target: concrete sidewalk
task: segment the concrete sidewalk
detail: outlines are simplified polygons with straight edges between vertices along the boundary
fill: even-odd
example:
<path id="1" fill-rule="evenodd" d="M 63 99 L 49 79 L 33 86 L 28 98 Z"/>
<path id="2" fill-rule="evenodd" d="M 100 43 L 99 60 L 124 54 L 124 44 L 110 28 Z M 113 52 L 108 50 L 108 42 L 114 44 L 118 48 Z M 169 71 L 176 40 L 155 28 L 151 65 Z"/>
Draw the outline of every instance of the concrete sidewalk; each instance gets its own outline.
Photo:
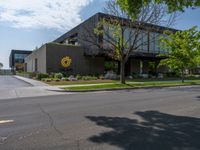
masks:
<path id="1" fill-rule="evenodd" d="M 36 97 L 43 96 L 58 95 L 69 94 L 71 93 L 66 93 L 64 90 L 54 86 L 50 86 L 42 82 L 26 78 L 18 76 L 13 76 L 17 79 L 15 80 L 21 80 L 23 82 L 30 84 L 30 86 L 22 87 L 21 85 L 21 87 L 3 88 L 0 89 L 0 100 L 9 99 L 17 98 L 28 97 Z M 8 84 L 10 84 L 9 82 Z"/>
<path id="2" fill-rule="evenodd" d="M 0 90 L 0 100 L 11 99 L 17 98 L 34 97 L 47 96 L 56 95 L 60 95 L 69 94 L 71 93 L 62 92 L 62 90 L 55 87 L 48 87 L 42 86 L 38 86 L 36 87 L 27 87 L 17 88 L 9 90 L 5 89 L 7 90 Z"/>

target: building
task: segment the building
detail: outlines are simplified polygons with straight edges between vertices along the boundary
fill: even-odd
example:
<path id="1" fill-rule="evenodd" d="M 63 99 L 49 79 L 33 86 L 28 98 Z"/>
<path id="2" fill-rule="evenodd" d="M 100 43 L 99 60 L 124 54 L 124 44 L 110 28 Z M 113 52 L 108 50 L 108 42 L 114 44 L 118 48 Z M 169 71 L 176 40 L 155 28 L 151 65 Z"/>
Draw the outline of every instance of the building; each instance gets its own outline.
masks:
<path id="1" fill-rule="evenodd" d="M 26 70 L 30 72 L 39 72 L 43 73 L 60 72 L 64 72 L 68 74 L 104 74 L 106 70 L 105 64 L 108 62 L 115 62 L 105 55 L 105 51 L 97 47 L 88 41 L 92 39 L 99 42 L 103 42 L 104 46 L 108 45 L 100 39 L 102 37 L 88 36 L 93 33 L 94 29 L 100 20 L 109 16 L 109 17 L 116 17 L 101 13 L 98 13 L 93 16 L 57 39 L 50 43 L 45 44 L 40 48 L 32 52 L 33 53 L 26 57 L 25 62 Z M 157 39 L 152 42 L 151 39 L 160 36 L 166 36 L 162 31 L 169 30 L 174 32 L 177 30 L 149 24 L 146 24 L 146 27 L 153 27 L 159 30 L 154 30 L 150 31 L 145 28 L 140 30 L 144 31 L 141 38 L 149 44 L 144 45 L 138 50 L 133 52 L 130 57 L 126 65 L 125 69 L 126 75 L 133 73 L 143 74 L 151 71 L 150 62 L 154 62 L 157 65 L 162 58 L 156 56 L 160 53 L 164 53 L 168 51 L 161 48 Z M 167 68 L 161 68 L 156 72 L 165 72 Z M 131 21 L 126 19 L 125 19 L 127 21 Z"/>
<path id="2" fill-rule="evenodd" d="M 13 70 L 20 71 L 18 70 L 24 71 L 25 65 L 24 67 L 25 58 L 32 53 L 32 51 L 24 50 L 11 50 L 11 52 L 9 58 L 9 65 L 12 70 Z"/>

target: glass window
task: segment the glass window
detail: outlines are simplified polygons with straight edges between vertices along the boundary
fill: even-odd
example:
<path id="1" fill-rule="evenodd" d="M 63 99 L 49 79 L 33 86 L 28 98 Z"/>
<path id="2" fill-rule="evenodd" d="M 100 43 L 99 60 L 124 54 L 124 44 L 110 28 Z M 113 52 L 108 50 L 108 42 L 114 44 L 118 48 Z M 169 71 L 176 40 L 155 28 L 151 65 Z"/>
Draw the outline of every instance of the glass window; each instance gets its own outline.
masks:
<path id="1" fill-rule="evenodd" d="M 124 41 L 127 42 L 129 40 L 130 36 L 130 31 L 127 27 L 127 29 L 125 29 L 124 34 Z M 130 43 L 130 42 L 129 41 L 129 43 Z"/>
<path id="2" fill-rule="evenodd" d="M 27 56 L 29 55 L 27 54 L 14 54 L 14 58 L 17 59 L 23 59 Z"/>
<path id="3" fill-rule="evenodd" d="M 134 29 L 129 29 L 130 35 L 129 39 L 130 37 L 129 44 L 131 46 L 133 46 L 136 36 L 136 30 Z"/>
<path id="4" fill-rule="evenodd" d="M 158 53 L 160 52 L 160 34 L 159 33 L 155 33 L 155 52 Z"/>
<path id="5" fill-rule="evenodd" d="M 137 42 L 135 47 L 137 47 L 137 51 L 153 53 L 166 53 L 167 51 L 163 44 L 160 40 L 162 37 L 167 38 L 168 36 L 164 34 L 162 34 L 155 32 L 149 32 L 142 30 L 140 32 L 139 30 L 139 35 L 137 38 Z M 106 42 L 111 40 L 111 38 L 113 38 L 113 42 L 116 42 L 117 40 L 113 33 L 115 29 L 114 27 L 110 26 L 104 25 L 104 29 L 106 34 L 103 35 L 104 43 L 104 48 L 110 48 L 112 45 L 108 42 Z M 124 34 L 124 43 L 127 43 L 127 46 L 132 46 L 134 41 L 136 37 L 135 35 L 136 29 L 130 28 L 126 28 Z"/>
<path id="6" fill-rule="evenodd" d="M 159 45 L 160 49 L 160 53 L 164 53 L 168 52 L 168 51 L 165 44 L 160 41 Z M 168 38 L 168 36 L 164 34 L 160 34 L 160 39 L 163 38 Z"/>
<path id="7" fill-rule="evenodd" d="M 139 33 L 137 37 L 137 41 L 136 46 L 138 47 L 137 50 L 139 51 L 143 51 L 143 36 L 142 31 L 139 31 Z"/>
<path id="8" fill-rule="evenodd" d="M 142 49 L 143 51 L 144 52 L 148 52 L 148 32 L 144 31 L 143 31 L 142 35 L 143 33 L 143 45 L 142 43 L 143 47 Z"/>
<path id="9" fill-rule="evenodd" d="M 25 57 L 29 56 L 27 55 L 29 54 L 14 54 L 14 61 L 18 63 L 24 63 L 24 61 Z"/>
<path id="10" fill-rule="evenodd" d="M 149 41 L 150 39 L 149 43 L 150 41 L 149 51 L 150 53 L 154 53 L 155 51 L 155 33 L 154 32 L 150 32 L 150 34 Z"/>
<path id="11" fill-rule="evenodd" d="M 110 44 L 112 38 L 113 40 L 112 42 L 114 42 L 114 40 L 113 31 L 114 33 L 113 29 L 114 30 L 113 28 L 108 26 L 109 25 L 104 25 L 105 34 L 104 32 L 103 37 L 103 42 L 104 48 L 109 49 L 111 45 Z"/>

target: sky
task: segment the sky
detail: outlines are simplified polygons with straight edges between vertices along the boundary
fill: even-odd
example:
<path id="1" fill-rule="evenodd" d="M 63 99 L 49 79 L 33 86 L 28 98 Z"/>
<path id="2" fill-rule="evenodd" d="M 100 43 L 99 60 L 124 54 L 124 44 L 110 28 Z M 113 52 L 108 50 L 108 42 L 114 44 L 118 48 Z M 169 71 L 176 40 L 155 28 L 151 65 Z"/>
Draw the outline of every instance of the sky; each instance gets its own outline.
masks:
<path id="1" fill-rule="evenodd" d="M 28 50 L 32 50 L 36 47 L 39 47 L 47 42 L 51 42 L 77 25 L 91 16 L 98 12 L 102 11 L 105 4 L 106 0 L 42 0 L 0 0 L 0 62 L 4 63 L 4 68 L 9 68 L 9 57 L 11 49 Z M 178 19 L 174 27 L 181 30 L 189 28 L 193 26 L 198 26 L 200 30 L 200 9 L 190 10 L 192 9 L 187 9 Z"/>

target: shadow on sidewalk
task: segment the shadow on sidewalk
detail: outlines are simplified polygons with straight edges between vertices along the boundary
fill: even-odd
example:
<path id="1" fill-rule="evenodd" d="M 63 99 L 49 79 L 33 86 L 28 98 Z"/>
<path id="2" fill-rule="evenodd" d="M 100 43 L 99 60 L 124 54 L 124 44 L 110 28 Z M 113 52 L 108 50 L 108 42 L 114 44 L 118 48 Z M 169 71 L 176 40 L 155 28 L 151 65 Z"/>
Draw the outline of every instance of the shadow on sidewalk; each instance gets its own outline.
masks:
<path id="1" fill-rule="evenodd" d="M 181 150 L 200 150 L 200 118 L 187 117 L 183 116 L 177 116 L 156 111 L 146 111 L 144 112 L 137 112 L 133 114 L 140 116 L 143 121 L 139 121 L 135 119 L 124 118 L 118 117 L 94 116 L 87 116 L 86 118 L 94 122 L 99 126 L 101 126 L 112 129 L 112 131 L 105 132 L 98 135 L 94 135 L 87 140 L 100 144 L 105 144 L 105 143 L 121 148 L 125 150 Z"/>

